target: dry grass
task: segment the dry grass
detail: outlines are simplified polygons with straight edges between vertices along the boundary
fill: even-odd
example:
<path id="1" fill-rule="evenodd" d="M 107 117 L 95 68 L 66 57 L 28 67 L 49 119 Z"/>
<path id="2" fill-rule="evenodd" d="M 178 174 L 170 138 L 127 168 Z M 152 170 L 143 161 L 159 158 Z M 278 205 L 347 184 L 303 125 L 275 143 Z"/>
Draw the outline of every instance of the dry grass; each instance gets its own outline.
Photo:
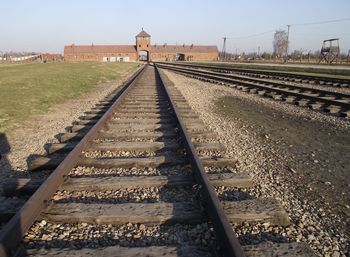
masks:
<path id="1" fill-rule="evenodd" d="M 118 79 L 132 69 L 137 67 L 137 63 L 112 63 L 90 62 L 83 62 L 77 63 L 64 62 L 60 63 L 39 63 L 16 65 L 0 65 L 0 132 L 10 128 L 11 123 L 19 123 L 29 116 L 36 114 L 41 114 L 47 112 L 50 107 L 56 104 L 78 96 L 101 83 L 111 80 Z"/>

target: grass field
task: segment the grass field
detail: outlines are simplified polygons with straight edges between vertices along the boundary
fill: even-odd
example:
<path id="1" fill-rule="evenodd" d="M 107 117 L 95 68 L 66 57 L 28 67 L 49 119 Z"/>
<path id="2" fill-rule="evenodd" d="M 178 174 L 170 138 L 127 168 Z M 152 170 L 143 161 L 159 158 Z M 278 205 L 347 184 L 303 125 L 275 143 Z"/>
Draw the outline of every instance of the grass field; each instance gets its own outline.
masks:
<path id="1" fill-rule="evenodd" d="M 10 127 L 12 123 L 19 123 L 30 115 L 46 113 L 48 108 L 55 104 L 64 102 L 65 100 L 76 97 L 103 82 L 120 78 L 124 74 L 137 67 L 137 63 L 113 63 L 87 62 L 75 63 L 64 62 L 60 63 L 40 63 L 13 65 L 0 65 L 0 132 L 4 131 Z"/>
<path id="2" fill-rule="evenodd" d="M 250 69 L 266 71 L 274 71 L 291 73 L 304 75 L 313 75 L 323 77 L 341 78 L 346 79 L 350 79 L 350 69 L 338 69 L 336 66 L 334 69 L 330 68 L 328 69 L 322 68 L 317 68 L 300 65 L 300 67 L 295 67 L 279 65 L 274 66 L 272 65 L 262 65 L 264 64 L 258 65 L 249 63 L 245 64 L 239 63 L 231 63 L 209 62 L 197 62 L 197 64 L 213 65 L 218 66 L 238 68 Z"/>

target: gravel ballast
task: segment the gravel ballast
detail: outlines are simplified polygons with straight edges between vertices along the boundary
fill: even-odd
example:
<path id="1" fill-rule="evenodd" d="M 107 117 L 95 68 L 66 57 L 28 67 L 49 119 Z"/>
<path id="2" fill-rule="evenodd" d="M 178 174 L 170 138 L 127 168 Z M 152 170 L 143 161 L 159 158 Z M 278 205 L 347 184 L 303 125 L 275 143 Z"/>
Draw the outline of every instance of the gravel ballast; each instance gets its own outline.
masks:
<path id="1" fill-rule="evenodd" d="M 53 224 L 43 220 L 33 225 L 26 235 L 23 241 L 27 248 L 38 248 L 42 247 L 79 249 L 85 247 L 93 248 L 117 245 L 127 247 L 140 247 L 162 245 L 192 245 L 211 248 L 216 247 L 216 241 L 214 232 L 212 227 L 206 223 L 194 225 L 185 225 L 177 224 L 173 226 L 161 225 L 150 226 L 143 224 L 136 224 L 130 223 L 123 225 L 100 225 L 98 226 L 85 223 L 73 224 Z"/>
<path id="2" fill-rule="evenodd" d="M 80 191 L 76 191 L 72 192 L 68 191 L 59 191 L 53 196 L 53 200 L 60 203 L 68 203 L 72 202 L 79 203 L 93 203 L 97 201 L 99 203 L 107 203 L 111 204 L 124 203 L 153 203 L 161 201 L 164 202 L 182 202 L 189 201 L 194 202 L 196 201 L 195 196 L 196 192 L 189 186 L 178 186 L 169 188 L 165 186 L 164 187 L 136 188 L 129 188 L 123 189 L 111 190 L 104 192 Z"/>
<path id="3" fill-rule="evenodd" d="M 151 175 L 149 176 L 161 175 L 165 176 L 172 175 L 187 175 L 192 173 L 190 166 L 174 165 L 176 166 L 167 166 L 155 168 L 139 168 L 135 167 L 131 168 L 103 168 L 87 167 L 83 167 L 79 166 L 75 168 L 70 172 L 70 176 L 75 177 L 88 176 L 92 177 L 93 176 L 111 176 L 109 175 L 118 176 L 140 176 Z"/>

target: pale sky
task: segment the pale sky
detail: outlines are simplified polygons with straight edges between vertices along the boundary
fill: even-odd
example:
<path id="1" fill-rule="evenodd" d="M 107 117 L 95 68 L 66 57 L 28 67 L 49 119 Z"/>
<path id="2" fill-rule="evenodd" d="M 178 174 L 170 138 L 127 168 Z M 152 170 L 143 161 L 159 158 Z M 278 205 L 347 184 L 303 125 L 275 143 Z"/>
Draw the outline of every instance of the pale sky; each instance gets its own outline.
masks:
<path id="1" fill-rule="evenodd" d="M 272 50 L 273 33 L 277 29 L 286 29 L 288 24 L 292 24 L 290 32 L 290 51 L 302 49 L 307 50 L 319 50 L 323 40 L 330 38 L 340 38 L 340 45 L 341 51 L 347 53 L 350 48 L 350 0 L 209 0 L 177 0 L 173 1 L 157 0 L 149 0 L 145 1 L 137 0 L 40 0 L 3 0 L 0 4 L 0 52 L 13 51 L 30 51 L 39 52 L 62 53 L 64 45 L 71 44 L 134 44 L 135 36 L 143 27 L 152 37 L 152 43 L 184 44 L 206 44 L 217 45 L 220 51 L 222 47 L 222 37 L 227 36 L 227 52 L 254 52 L 260 45 L 260 52 Z M 292 25 L 334 20 L 348 18 L 346 21 L 311 25 Z"/>

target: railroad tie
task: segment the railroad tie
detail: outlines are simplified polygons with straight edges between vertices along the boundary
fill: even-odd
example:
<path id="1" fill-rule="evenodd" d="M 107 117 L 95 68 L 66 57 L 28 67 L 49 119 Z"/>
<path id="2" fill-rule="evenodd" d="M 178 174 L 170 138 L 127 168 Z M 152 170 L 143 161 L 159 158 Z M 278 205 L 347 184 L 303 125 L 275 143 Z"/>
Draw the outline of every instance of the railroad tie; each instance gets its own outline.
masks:
<path id="1" fill-rule="evenodd" d="M 170 203 L 161 202 L 157 203 L 137 203 L 115 204 L 94 204 L 72 203 L 56 203 L 47 211 L 43 212 L 40 218 L 55 223 L 71 223 L 84 222 L 94 224 L 123 224 L 132 223 L 155 224 L 161 224 L 174 222 L 187 223 L 189 224 L 202 222 L 207 220 L 206 214 L 202 211 L 200 207 L 188 202 L 180 202 Z M 245 200 L 237 202 L 222 202 L 225 214 L 230 222 L 239 224 L 245 222 L 268 222 L 272 225 L 286 226 L 290 224 L 288 216 L 277 200 L 271 199 L 255 199 L 253 200 Z"/>
<path id="2" fill-rule="evenodd" d="M 61 188 L 61 190 L 75 191 L 79 190 L 83 191 L 116 190 L 123 188 L 137 188 L 160 187 L 165 186 L 169 187 L 184 186 L 188 186 L 194 184 L 193 176 L 187 175 L 171 175 L 167 176 L 141 176 L 133 177 L 129 176 L 125 177 L 103 177 L 99 178 L 93 177 L 69 178 L 65 184 Z M 251 177 L 246 173 L 221 173 L 217 174 L 208 174 L 208 177 L 214 187 L 224 186 L 228 187 L 245 188 L 252 187 L 253 183 Z M 8 196 L 19 195 L 25 195 L 34 193 L 45 180 L 41 178 L 21 178 L 19 179 L 13 179 L 8 181 L 4 186 L 4 194 Z"/>

